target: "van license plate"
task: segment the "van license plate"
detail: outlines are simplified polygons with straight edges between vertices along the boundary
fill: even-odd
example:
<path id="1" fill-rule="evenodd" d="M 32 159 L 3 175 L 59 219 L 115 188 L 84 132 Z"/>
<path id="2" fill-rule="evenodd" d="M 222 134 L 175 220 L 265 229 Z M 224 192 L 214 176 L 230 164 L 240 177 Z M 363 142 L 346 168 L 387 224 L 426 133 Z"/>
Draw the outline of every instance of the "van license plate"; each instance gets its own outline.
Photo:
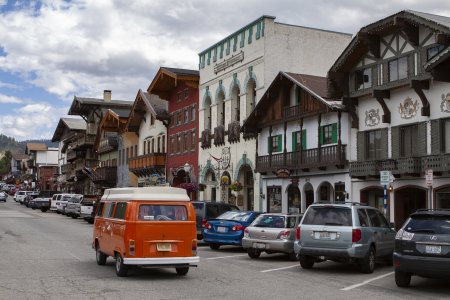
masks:
<path id="1" fill-rule="evenodd" d="M 425 247 L 425 252 L 428 254 L 441 254 L 441 246 L 427 245 Z"/>
<path id="2" fill-rule="evenodd" d="M 169 243 L 157 243 L 157 250 L 160 251 L 171 251 L 171 244 Z"/>

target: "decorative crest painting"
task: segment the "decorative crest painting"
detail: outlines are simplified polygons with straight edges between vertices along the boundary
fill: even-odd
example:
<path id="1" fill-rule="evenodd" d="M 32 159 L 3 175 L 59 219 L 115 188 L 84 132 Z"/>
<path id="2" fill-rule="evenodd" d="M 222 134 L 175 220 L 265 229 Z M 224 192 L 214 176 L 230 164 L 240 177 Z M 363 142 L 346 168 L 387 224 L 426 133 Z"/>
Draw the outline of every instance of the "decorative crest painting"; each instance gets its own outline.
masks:
<path id="1" fill-rule="evenodd" d="M 441 98 L 442 98 L 441 106 L 441 111 L 444 112 L 450 113 L 450 93 L 445 94 L 447 95 L 443 94 L 442 94 Z"/>
<path id="2" fill-rule="evenodd" d="M 415 117 L 417 113 L 419 104 L 418 105 L 418 100 L 413 101 L 410 97 L 408 97 L 402 102 L 404 103 L 400 103 L 399 110 L 399 111 L 401 118 L 405 119 L 409 119 Z"/>
<path id="3" fill-rule="evenodd" d="M 380 122 L 380 118 L 381 120 L 379 113 L 379 109 L 371 109 L 365 112 L 366 116 L 365 121 L 365 125 L 370 127 L 378 125 Z"/>

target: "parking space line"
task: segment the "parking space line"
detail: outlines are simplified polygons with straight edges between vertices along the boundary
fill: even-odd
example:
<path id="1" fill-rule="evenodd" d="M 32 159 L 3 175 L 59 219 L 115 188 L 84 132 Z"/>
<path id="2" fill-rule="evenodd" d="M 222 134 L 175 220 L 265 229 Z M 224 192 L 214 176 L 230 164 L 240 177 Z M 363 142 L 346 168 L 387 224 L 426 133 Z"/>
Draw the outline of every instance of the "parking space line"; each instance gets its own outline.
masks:
<path id="1" fill-rule="evenodd" d="M 247 254 L 241 254 L 239 255 L 224 256 L 218 257 L 207 258 L 207 260 L 212 260 L 226 258 L 230 258 L 243 256 L 247 256 Z"/>
<path id="2" fill-rule="evenodd" d="M 341 289 L 341 290 L 346 291 L 353 290 L 351 289 L 357 288 L 361 286 L 365 285 L 373 281 L 379 280 L 380 279 L 391 275 L 395 273 L 393 272 L 389 272 L 389 273 L 381 275 L 376 277 L 362 282 L 358 284 L 352 285 Z"/>
<path id="3" fill-rule="evenodd" d="M 286 267 L 278 268 L 274 269 L 270 269 L 261 271 L 259 272 L 263 273 L 275 271 L 286 269 L 292 268 L 294 267 L 298 267 L 299 265 L 300 264 L 295 264 L 297 265 L 294 265 Z"/>

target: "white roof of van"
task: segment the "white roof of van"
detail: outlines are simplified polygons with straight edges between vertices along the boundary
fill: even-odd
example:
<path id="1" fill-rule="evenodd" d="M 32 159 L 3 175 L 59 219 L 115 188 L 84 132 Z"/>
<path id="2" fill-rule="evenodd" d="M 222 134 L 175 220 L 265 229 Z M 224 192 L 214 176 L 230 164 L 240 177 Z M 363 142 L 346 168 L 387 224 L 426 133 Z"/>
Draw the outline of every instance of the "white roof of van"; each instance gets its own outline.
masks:
<path id="1" fill-rule="evenodd" d="M 178 188 L 172 187 L 128 187 L 124 188 L 114 188 L 105 190 L 102 200 L 112 201 L 115 200 L 138 200 L 173 201 L 190 201 L 185 189 Z"/>

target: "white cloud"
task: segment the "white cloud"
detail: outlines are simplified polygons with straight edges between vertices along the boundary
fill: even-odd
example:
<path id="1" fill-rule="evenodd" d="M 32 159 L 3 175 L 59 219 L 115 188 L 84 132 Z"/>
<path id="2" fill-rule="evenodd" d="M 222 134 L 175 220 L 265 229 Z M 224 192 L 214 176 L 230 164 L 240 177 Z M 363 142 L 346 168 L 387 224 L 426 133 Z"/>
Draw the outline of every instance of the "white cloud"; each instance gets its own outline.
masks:
<path id="1" fill-rule="evenodd" d="M 16 97 L 6 95 L 2 94 L 0 94 L 0 103 L 4 104 L 8 103 L 13 104 L 23 103 L 23 100 Z M 1 84 L 0 86 L 1 88 Z"/>

